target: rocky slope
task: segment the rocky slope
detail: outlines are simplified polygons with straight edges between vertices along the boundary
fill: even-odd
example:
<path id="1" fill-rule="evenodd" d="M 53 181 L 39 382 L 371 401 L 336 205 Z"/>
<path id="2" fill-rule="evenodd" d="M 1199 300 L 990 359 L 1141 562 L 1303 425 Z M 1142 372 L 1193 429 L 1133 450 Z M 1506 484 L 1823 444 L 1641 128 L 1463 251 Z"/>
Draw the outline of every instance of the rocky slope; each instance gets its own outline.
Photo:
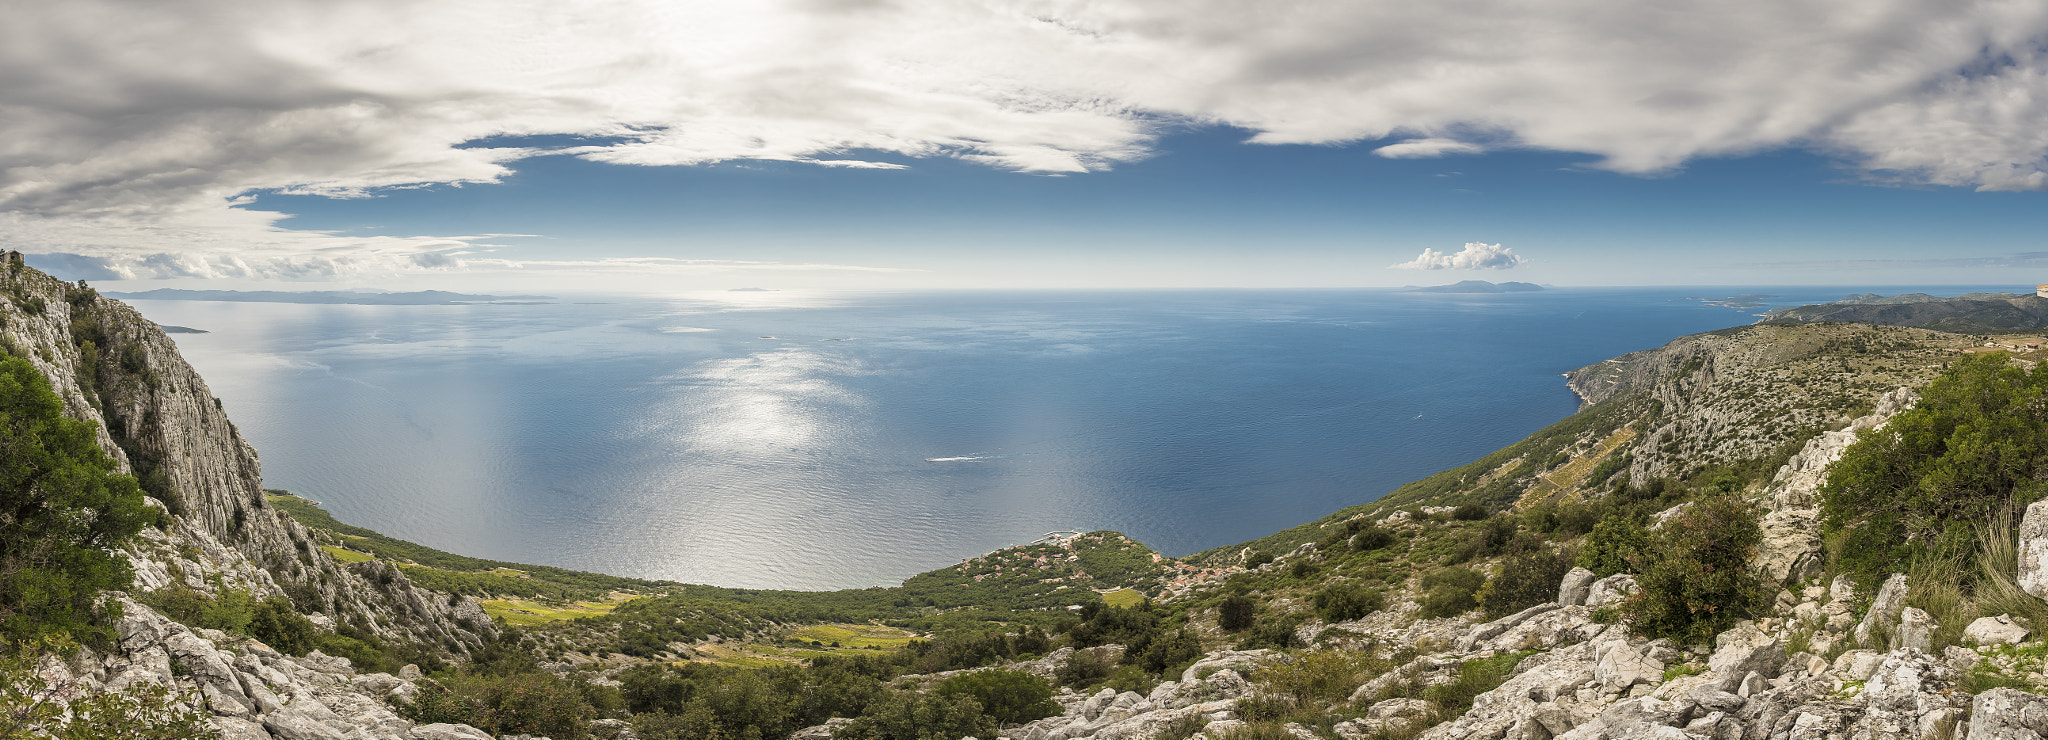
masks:
<path id="1" fill-rule="evenodd" d="M 1704 647 L 1643 639 L 1601 613 L 1636 589 L 1629 574 L 1597 580 L 1582 568 L 1567 575 L 1554 600 L 1490 622 L 1471 614 L 1445 619 L 1416 619 L 1415 594 L 1359 620 L 1329 624 L 1314 620 L 1298 629 L 1307 651 L 1215 651 L 1147 693 L 1106 689 L 1087 695 L 1063 690 L 1058 715 L 1002 730 L 1009 740 L 1119 740 L 1160 737 L 1230 738 L 1248 725 L 1243 713 L 1284 697 L 1268 673 L 1288 664 L 1349 655 L 1388 666 L 1352 688 L 1339 713 L 1352 717 L 1321 728 L 1288 723 L 1283 730 L 1295 738 L 1493 740 L 1666 738 L 1670 740 L 1861 740 L 1877 738 L 2036 739 L 2048 734 L 2048 698 L 2010 686 L 2048 683 L 2040 673 L 2048 646 L 2009 616 L 1979 618 L 1964 631 L 1963 645 L 1933 650 L 1933 617 L 1904 603 L 1907 576 L 1893 576 L 1878 593 L 1860 598 L 1846 577 L 1822 586 L 1807 565 L 1820 547 L 1816 536 L 1771 543 L 1753 565 L 1784 585 L 1770 616 L 1738 623 Z M 1815 488 L 1858 431 L 1875 428 L 1914 401 L 1912 390 L 1899 387 L 1875 399 L 1873 412 L 1807 443 L 1753 495 L 1770 513 L 1810 517 Z M 1460 682 L 1471 666 L 1504 660 L 1513 666 L 1508 675 L 1453 713 L 1419 697 Z M 1445 525 L 1397 511 L 1378 524 L 1391 529 L 1422 530 Z M 2048 552 L 2048 501 L 2030 509 L 2027 528 Z M 1050 676 L 1072 650 L 1005 668 Z M 836 723 L 798 732 L 796 740 L 823 740 Z M 2048 584 L 2048 559 L 2021 570 Z M 1314 560 L 1319 554 L 1311 544 L 1280 560 Z M 1792 527 L 1810 536 L 1815 526 Z"/>
<path id="2" fill-rule="evenodd" d="M 474 600 L 419 589 L 388 563 L 343 565 L 318 548 L 304 528 L 268 505 L 262 492 L 260 462 L 196 372 L 181 358 L 171 338 L 135 310 L 81 285 L 62 282 L 24 266 L 18 252 L 0 252 L 0 349 L 30 360 L 51 382 L 71 417 L 98 424 L 100 443 L 124 471 L 137 475 L 157 506 L 173 514 L 162 530 L 146 530 L 141 542 L 130 549 L 137 595 L 176 586 L 212 595 L 225 588 L 247 590 L 258 598 L 284 596 L 319 626 L 347 623 L 389 642 L 418 644 L 460 656 L 495 633 L 495 627 Z M 118 687 L 129 665 L 164 666 L 149 646 L 124 641 L 122 652 L 83 658 L 76 671 Z M 246 701 L 255 689 L 242 678 L 223 676 L 204 702 L 222 717 L 245 717 L 259 729 L 272 711 Z M 129 618 L 158 625 L 152 634 L 180 630 L 146 607 L 129 601 Z M 254 709 L 230 712 L 215 697 L 230 694 Z M 299 739 L 331 736 L 280 731 L 278 736 Z M 260 737 L 246 725 L 229 737 Z M 182 676 L 178 683 L 202 686 Z"/>

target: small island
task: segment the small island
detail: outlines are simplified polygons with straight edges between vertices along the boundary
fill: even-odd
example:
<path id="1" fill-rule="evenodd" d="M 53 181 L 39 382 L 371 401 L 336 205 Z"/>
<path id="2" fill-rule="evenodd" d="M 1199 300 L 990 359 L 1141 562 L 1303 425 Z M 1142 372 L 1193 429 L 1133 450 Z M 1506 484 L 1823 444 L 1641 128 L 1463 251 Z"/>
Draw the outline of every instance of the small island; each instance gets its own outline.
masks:
<path id="1" fill-rule="evenodd" d="M 1510 282 L 1496 283 L 1480 280 L 1465 280 L 1454 284 L 1411 288 L 1414 292 L 1478 294 L 1483 293 L 1531 292 L 1544 290 L 1543 286 L 1524 282 Z"/>

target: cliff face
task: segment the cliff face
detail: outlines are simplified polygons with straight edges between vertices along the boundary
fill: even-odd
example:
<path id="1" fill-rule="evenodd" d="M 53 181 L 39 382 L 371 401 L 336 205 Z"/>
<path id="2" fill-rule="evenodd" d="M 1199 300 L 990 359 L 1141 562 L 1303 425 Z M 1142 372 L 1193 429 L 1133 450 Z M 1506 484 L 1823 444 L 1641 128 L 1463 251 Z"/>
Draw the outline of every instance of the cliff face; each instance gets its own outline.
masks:
<path id="1" fill-rule="evenodd" d="M 466 597 L 452 599 L 414 587 L 401 574 L 380 563 L 340 564 L 317 546 L 302 526 L 268 505 L 262 492 L 258 454 L 239 434 L 218 401 L 164 332 L 129 306 L 23 266 L 18 252 L 0 252 L 0 349 L 29 359 L 49 378 L 71 417 L 98 424 L 100 444 L 126 471 L 136 475 L 153 499 L 176 516 L 165 530 L 146 532 L 144 542 L 131 550 L 139 592 L 163 588 L 180 577 L 190 587 L 209 593 L 221 585 L 250 589 L 259 596 L 288 595 L 300 611 L 358 624 L 388 639 L 431 643 L 463 652 L 494 628 L 480 606 Z"/>

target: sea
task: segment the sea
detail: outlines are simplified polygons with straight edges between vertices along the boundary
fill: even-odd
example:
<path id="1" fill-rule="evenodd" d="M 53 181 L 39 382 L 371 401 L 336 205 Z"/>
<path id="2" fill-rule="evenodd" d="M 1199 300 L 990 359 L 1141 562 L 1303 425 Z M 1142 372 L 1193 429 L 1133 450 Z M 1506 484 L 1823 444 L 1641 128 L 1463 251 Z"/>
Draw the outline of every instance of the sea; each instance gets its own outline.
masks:
<path id="1" fill-rule="evenodd" d="M 640 577 L 747 588 L 832 589 L 885 585 L 1056 530 L 1117 530 L 1174 557 L 1256 538 L 1383 495 L 1404 483 L 1468 462 L 1571 414 L 1579 405 L 1560 374 L 1687 334 L 1752 323 L 1765 306 L 1822 302 L 1858 292 L 1961 292 L 1984 289 L 1717 287 L 1443 294 L 1393 290 L 843 293 L 720 290 L 657 298 L 576 296 L 545 303 L 393 306 L 135 300 L 149 319 L 208 332 L 172 335 L 262 458 L 265 485 L 314 499 L 343 521 L 463 555 Z"/>

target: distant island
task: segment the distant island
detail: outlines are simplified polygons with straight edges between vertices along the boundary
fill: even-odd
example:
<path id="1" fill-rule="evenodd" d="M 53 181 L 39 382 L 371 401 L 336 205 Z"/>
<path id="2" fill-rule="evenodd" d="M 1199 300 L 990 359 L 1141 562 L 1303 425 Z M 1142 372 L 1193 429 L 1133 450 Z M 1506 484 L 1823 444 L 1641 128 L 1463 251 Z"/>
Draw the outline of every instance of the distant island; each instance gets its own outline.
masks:
<path id="1" fill-rule="evenodd" d="M 1496 283 L 1480 280 L 1466 280 L 1454 284 L 1411 288 L 1417 292 L 1446 293 L 1495 293 L 1540 291 L 1545 289 L 1540 285 L 1523 282 L 1510 282 Z"/>
<path id="2" fill-rule="evenodd" d="M 478 294 L 466 294 L 436 290 L 386 293 L 351 291 L 257 291 L 157 289 L 143 292 L 109 292 L 104 295 L 125 300 L 161 300 L 317 304 L 394 305 L 451 305 L 485 303 L 534 303 L 554 300 L 551 296 L 528 295 L 503 296 Z"/>
<path id="3" fill-rule="evenodd" d="M 168 334 L 200 334 L 211 333 L 206 330 L 174 325 L 166 325 L 158 324 L 158 327 L 164 332 Z"/>

